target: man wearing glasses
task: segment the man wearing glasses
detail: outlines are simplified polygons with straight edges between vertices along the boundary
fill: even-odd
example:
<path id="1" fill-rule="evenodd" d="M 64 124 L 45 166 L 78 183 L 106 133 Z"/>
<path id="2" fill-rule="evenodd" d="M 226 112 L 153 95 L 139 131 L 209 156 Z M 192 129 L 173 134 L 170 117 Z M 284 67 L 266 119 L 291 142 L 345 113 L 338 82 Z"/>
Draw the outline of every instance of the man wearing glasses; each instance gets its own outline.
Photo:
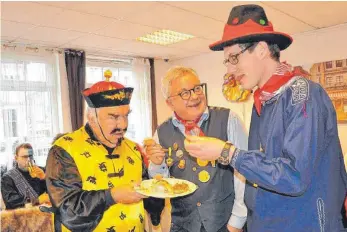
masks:
<path id="1" fill-rule="evenodd" d="M 247 212 L 243 199 L 245 183 L 242 177 L 234 175 L 231 167 L 219 165 L 215 160 L 205 161 L 191 157 L 184 148 L 184 140 L 187 135 L 210 136 L 218 138 L 224 141 L 231 141 L 239 147 L 247 150 L 247 135 L 241 122 L 235 114 L 228 109 L 212 107 L 208 107 L 205 92 L 206 84 L 201 84 L 196 72 L 190 68 L 180 67 L 174 67 L 168 71 L 162 82 L 162 88 L 167 104 L 173 111 L 173 116 L 159 126 L 154 136 L 153 140 L 145 141 L 146 153 L 151 161 L 149 171 L 151 176 L 160 173 L 165 176 L 189 180 L 199 186 L 196 192 L 189 196 L 171 199 L 172 211 L 171 232 L 196 232 L 205 231 L 210 232 L 227 231 L 227 224 L 234 231 L 240 231 L 245 223 Z M 169 149 L 169 152 L 164 153 L 162 148 Z"/>
<path id="2" fill-rule="evenodd" d="M 30 143 L 23 143 L 16 147 L 15 156 L 15 167 L 4 174 L 2 178 L 1 185 L 1 191 L 4 202 L 7 209 L 14 209 L 24 207 L 26 203 L 41 204 L 50 202 L 47 191 L 45 180 L 45 175 L 44 170 L 37 166 L 36 165 L 30 166 L 30 160 L 33 160 L 33 149 Z"/>
<path id="3" fill-rule="evenodd" d="M 257 5 L 240 5 L 232 9 L 221 40 L 211 45 L 210 48 L 215 51 L 224 50 L 225 62 L 229 74 L 234 75 L 235 79 L 239 81 L 244 89 L 252 89 L 256 86 L 249 138 L 249 151 L 244 150 L 237 145 L 214 138 L 188 137 L 185 143 L 186 148 L 192 156 L 204 160 L 218 159 L 220 163 L 229 165 L 241 173 L 247 179 L 245 201 L 248 209 L 247 228 L 249 232 L 267 231 L 296 232 L 305 232 L 309 231 L 330 232 L 344 231 L 342 224 L 341 211 L 347 188 L 347 176 L 343 161 L 341 148 L 338 135 L 335 109 L 328 95 L 320 85 L 304 78 L 300 73 L 296 73 L 288 64 L 280 62 L 280 51 L 285 49 L 292 43 L 292 39 L 289 35 L 274 31 L 272 24 L 267 18 L 263 8 Z"/>

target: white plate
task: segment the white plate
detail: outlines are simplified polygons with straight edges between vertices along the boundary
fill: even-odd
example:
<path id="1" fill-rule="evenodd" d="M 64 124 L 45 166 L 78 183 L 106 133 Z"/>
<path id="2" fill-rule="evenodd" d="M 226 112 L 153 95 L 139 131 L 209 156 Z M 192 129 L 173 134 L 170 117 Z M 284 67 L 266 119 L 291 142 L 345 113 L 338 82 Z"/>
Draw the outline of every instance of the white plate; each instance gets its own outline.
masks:
<path id="1" fill-rule="evenodd" d="M 140 186 L 135 188 L 135 191 L 143 195 L 151 197 L 162 198 L 172 198 L 184 196 L 188 195 L 194 192 L 198 187 L 198 186 L 191 182 L 186 180 L 173 178 L 163 178 L 163 180 L 165 180 L 172 186 L 177 183 L 186 183 L 188 186 L 188 191 L 182 192 L 184 193 L 179 193 L 175 194 L 173 193 L 153 192 L 152 188 L 150 187 L 158 180 L 154 179 L 146 180 L 142 181 Z"/>

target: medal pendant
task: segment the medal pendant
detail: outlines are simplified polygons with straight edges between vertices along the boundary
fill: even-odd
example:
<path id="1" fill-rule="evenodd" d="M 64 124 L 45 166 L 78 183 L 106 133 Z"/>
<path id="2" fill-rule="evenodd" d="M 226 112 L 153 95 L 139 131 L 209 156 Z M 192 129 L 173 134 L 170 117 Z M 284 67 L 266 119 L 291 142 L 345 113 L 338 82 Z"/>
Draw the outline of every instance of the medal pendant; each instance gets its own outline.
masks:
<path id="1" fill-rule="evenodd" d="M 177 150 L 176 153 L 176 157 L 180 159 L 183 157 L 183 151 L 181 150 Z"/>
<path id="2" fill-rule="evenodd" d="M 197 158 L 197 164 L 202 167 L 208 166 L 206 165 L 210 162 L 209 161 L 201 160 Z"/>
<path id="3" fill-rule="evenodd" d="M 178 145 L 179 144 L 175 143 L 173 145 L 173 150 L 176 151 L 178 150 Z"/>
<path id="4" fill-rule="evenodd" d="M 185 168 L 185 164 L 186 164 L 185 160 L 180 160 L 178 166 L 178 168 L 183 169 Z"/>
<path id="5" fill-rule="evenodd" d="M 205 170 L 204 170 L 202 171 L 198 174 L 198 176 L 200 181 L 204 183 L 208 182 L 210 178 L 210 174 Z"/>
<path id="6" fill-rule="evenodd" d="M 168 149 L 168 157 L 166 161 L 166 162 L 169 168 L 170 167 L 172 166 L 174 161 L 171 157 L 172 153 L 171 154 L 172 150 L 170 146 Z"/>
<path id="7" fill-rule="evenodd" d="M 166 163 L 168 166 L 169 167 L 171 167 L 173 164 L 174 160 L 171 158 L 167 158 Z"/>

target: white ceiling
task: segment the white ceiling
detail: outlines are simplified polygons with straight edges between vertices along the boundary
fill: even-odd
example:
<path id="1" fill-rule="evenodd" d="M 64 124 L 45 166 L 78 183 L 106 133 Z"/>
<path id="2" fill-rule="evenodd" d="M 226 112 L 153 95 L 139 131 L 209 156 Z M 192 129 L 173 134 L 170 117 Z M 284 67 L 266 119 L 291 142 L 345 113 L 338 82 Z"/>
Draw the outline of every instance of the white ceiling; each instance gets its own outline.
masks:
<path id="1" fill-rule="evenodd" d="M 69 48 L 84 49 L 88 53 L 98 55 L 123 55 L 160 58 L 178 59 L 193 56 L 210 52 L 207 45 L 221 38 L 224 25 L 231 9 L 234 5 L 245 4 L 245 2 L 103 2 L 45 2 L 1 2 L 1 42 L 24 44 L 31 46 L 46 46 L 56 48 Z M 267 2 L 253 2 L 264 7 L 268 17 L 273 23 L 276 30 L 293 34 L 314 30 L 347 22 L 347 2 Z M 137 42 L 136 37 L 141 36 L 159 29 L 169 29 L 194 35 L 193 39 L 167 46 L 162 46 Z"/>

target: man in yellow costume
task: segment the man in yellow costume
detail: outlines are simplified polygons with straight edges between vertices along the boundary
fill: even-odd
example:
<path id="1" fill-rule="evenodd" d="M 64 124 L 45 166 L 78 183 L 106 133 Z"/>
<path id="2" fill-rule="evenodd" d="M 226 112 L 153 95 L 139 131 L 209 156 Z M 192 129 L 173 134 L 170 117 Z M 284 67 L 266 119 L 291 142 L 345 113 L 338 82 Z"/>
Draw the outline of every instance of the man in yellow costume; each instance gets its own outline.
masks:
<path id="1" fill-rule="evenodd" d="M 141 154 L 136 144 L 124 137 L 128 124 L 129 105 L 133 88 L 127 88 L 117 82 L 101 81 L 83 91 L 83 95 L 88 105 L 87 117 L 88 121 L 86 125 L 75 131 L 67 134 L 55 141 L 48 155 L 46 170 L 46 179 L 48 191 L 55 213 L 55 219 L 56 231 L 72 231 L 121 232 L 144 232 L 144 204 L 142 200 L 144 196 L 134 191 L 134 185 L 144 178 L 148 178 L 148 173 Z M 157 218 L 162 208 L 162 202 L 155 199 L 149 198 L 144 200 L 146 209 Z"/>

